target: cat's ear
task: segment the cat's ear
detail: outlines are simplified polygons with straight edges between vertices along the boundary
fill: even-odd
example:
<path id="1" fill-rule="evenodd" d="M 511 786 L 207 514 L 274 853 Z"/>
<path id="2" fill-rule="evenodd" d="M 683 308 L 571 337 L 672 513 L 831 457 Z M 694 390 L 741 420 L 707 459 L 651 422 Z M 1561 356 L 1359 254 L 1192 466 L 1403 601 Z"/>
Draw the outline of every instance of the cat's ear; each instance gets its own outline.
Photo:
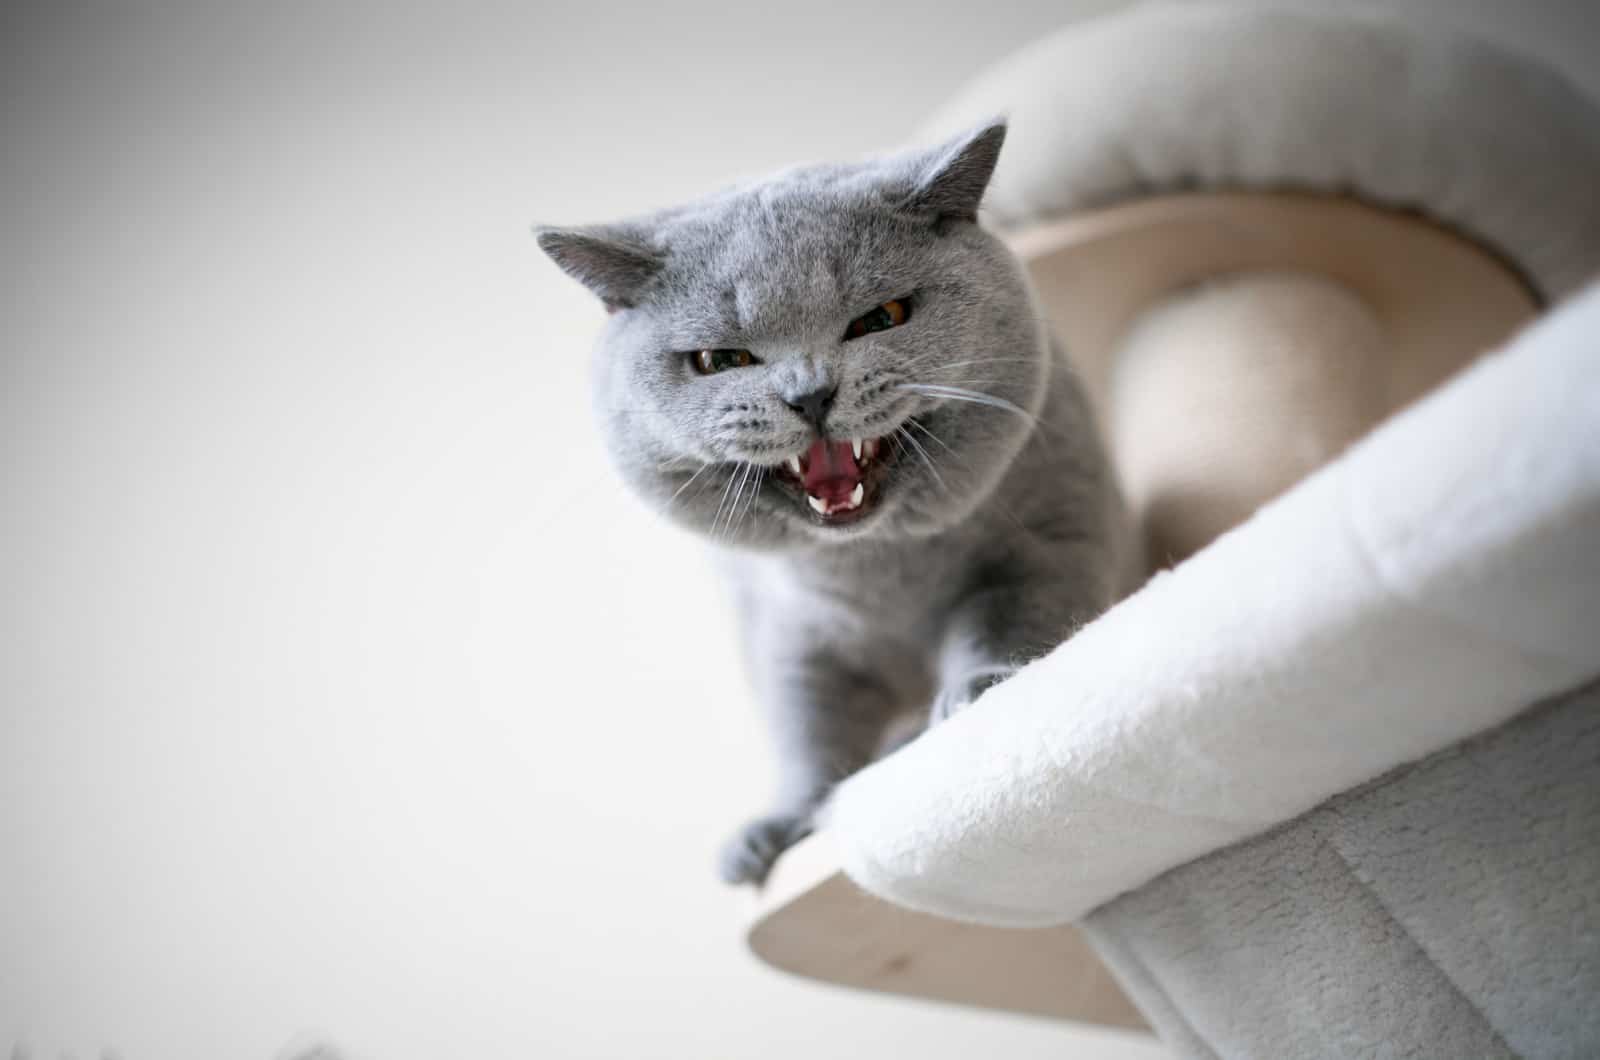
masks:
<path id="1" fill-rule="evenodd" d="M 975 221 L 979 204 L 994 171 L 1007 131 L 1006 119 L 998 118 L 965 132 L 924 155 L 912 193 L 900 204 L 904 209 L 931 214 L 941 220 Z"/>
<path id="2" fill-rule="evenodd" d="M 641 233 L 626 225 L 569 227 L 535 226 L 534 232 L 539 246 L 561 269 L 587 287 L 612 311 L 633 306 L 644 288 L 662 268 L 661 256 L 645 242 Z"/>

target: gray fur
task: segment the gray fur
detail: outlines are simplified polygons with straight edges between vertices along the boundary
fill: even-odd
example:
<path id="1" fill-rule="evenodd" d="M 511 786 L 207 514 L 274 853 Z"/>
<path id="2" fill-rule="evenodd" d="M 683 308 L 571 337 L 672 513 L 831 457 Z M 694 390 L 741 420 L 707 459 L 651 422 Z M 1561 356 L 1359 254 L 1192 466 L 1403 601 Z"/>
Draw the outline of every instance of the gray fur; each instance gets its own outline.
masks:
<path id="1" fill-rule="evenodd" d="M 760 882 L 781 851 L 803 836 L 833 786 L 879 753 L 890 723 L 910 711 L 939 721 L 1026 661 L 1049 650 L 1109 604 L 1118 589 L 1120 502 L 1083 394 L 1045 330 L 1021 266 L 1001 242 L 973 222 L 1006 129 L 994 122 L 938 147 L 863 163 L 799 168 L 619 226 L 539 230 L 540 246 L 613 309 L 596 349 L 594 391 L 608 446 L 626 481 L 667 515 L 717 541 L 737 601 L 748 663 L 777 739 L 781 782 L 772 811 L 737 834 L 723 855 L 725 879 Z M 818 437 L 814 419 L 796 410 L 809 394 L 837 388 L 823 428 L 831 439 L 884 437 L 873 506 L 855 523 L 825 526 L 776 468 Z M 882 302 L 908 295 L 914 308 L 905 325 L 844 342 L 848 322 Z M 748 348 L 760 363 L 707 376 L 692 371 L 688 353 L 703 348 Z"/>

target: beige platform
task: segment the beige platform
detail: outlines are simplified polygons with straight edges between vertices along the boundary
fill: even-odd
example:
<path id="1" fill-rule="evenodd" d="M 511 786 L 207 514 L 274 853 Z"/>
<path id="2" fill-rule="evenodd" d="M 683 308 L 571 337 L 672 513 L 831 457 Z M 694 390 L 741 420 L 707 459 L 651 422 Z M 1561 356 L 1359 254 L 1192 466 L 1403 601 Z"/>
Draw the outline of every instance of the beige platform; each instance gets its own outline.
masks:
<path id="1" fill-rule="evenodd" d="M 794 974 L 851 987 L 1055 1018 L 1142 1029 L 1147 1025 L 1073 926 L 1037 930 L 1011 930 L 961 923 L 901 909 L 865 893 L 840 872 L 825 835 L 815 835 L 783 856 L 761 897 L 747 936 L 752 950 L 767 963 Z"/>
<path id="2" fill-rule="evenodd" d="M 1155 198 L 1085 214 L 1013 235 L 1010 242 L 1027 264 L 1055 333 L 1065 342 L 1102 418 L 1148 554 L 1156 564 L 1181 560 L 1397 410 L 1509 335 L 1537 311 L 1536 301 L 1518 276 L 1481 247 L 1421 218 L 1330 197 L 1252 194 L 1197 194 Z M 909 912 L 868 895 L 841 874 L 826 835 L 817 835 L 784 854 L 757 903 L 748 931 L 749 946 L 767 963 L 798 975 L 864 989 L 1125 1028 L 1146 1024 L 1072 925 L 1030 931 L 981 927 Z M 1321 291 L 1312 318 L 1281 311 L 1253 326 L 1238 314 L 1204 311 L 1215 280 L 1215 298 L 1251 298 L 1276 307 Z M 1233 372 L 1240 385 L 1215 387 L 1196 405 L 1186 379 L 1216 379 Z M 1205 335 L 1141 324 L 1190 318 Z M 1325 324 L 1285 337 L 1284 321 L 1324 320 Z M 1132 335 L 1142 369 L 1125 370 Z M 1312 279 L 1298 287 L 1284 277 Z"/>

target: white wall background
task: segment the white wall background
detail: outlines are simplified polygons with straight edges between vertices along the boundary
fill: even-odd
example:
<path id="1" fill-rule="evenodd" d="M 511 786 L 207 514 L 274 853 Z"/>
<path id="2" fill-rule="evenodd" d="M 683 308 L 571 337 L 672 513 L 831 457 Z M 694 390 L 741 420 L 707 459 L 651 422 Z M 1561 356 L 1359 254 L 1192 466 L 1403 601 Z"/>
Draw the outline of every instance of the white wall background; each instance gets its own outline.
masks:
<path id="1" fill-rule="evenodd" d="M 732 627 L 694 541 L 655 522 L 610 479 L 588 419 L 584 359 L 600 311 L 536 253 L 528 222 L 600 220 L 690 197 L 738 174 L 891 146 L 981 66 L 1099 3 L 893 3 L 742 6 L 547 4 L 429 10 L 9 5 L 0 20 L 3 353 L 0 443 L 0 1045 L 23 1056 L 171 1060 L 274 1057 L 294 1041 L 331 1040 L 355 1058 L 1154 1056 L 1158 1048 L 1135 1037 L 841 992 L 781 977 L 748 958 L 738 938 L 743 904 L 713 880 L 712 855 L 724 832 L 760 805 L 770 773 L 759 720 L 736 669 Z M 1427 6 L 1541 47 L 1594 82 L 1585 4 L 1435 3 Z"/>

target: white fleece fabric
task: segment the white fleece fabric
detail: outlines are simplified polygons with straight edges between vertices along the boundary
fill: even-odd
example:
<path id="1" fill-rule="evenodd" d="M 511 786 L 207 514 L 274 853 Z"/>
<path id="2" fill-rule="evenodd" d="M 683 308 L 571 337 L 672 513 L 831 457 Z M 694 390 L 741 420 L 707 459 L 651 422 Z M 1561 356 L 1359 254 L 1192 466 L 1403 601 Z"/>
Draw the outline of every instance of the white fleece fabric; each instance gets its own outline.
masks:
<path id="1" fill-rule="evenodd" d="M 1024 927 L 1070 921 L 1169 869 L 1288 821 L 1342 791 L 1498 724 L 1600 673 L 1600 290 L 1600 284 L 1582 293 L 1169 573 L 1164 574 L 959 715 L 840 786 L 827 820 L 848 874 L 865 889 L 902 905 L 958 919 Z"/>
<path id="2" fill-rule="evenodd" d="M 1496 248 L 1551 302 L 1572 293 L 1600 271 L 1600 109 L 1569 81 L 1543 64 L 1485 41 L 1376 10 L 1278 10 L 1257 4 L 1154 4 L 1076 24 L 1004 60 L 935 116 L 929 135 L 949 133 L 1002 113 L 1009 116 L 1012 129 L 984 204 L 985 217 L 1010 228 L 1147 195 L 1188 190 L 1291 189 L 1352 196 L 1379 205 L 1415 209 Z"/>

